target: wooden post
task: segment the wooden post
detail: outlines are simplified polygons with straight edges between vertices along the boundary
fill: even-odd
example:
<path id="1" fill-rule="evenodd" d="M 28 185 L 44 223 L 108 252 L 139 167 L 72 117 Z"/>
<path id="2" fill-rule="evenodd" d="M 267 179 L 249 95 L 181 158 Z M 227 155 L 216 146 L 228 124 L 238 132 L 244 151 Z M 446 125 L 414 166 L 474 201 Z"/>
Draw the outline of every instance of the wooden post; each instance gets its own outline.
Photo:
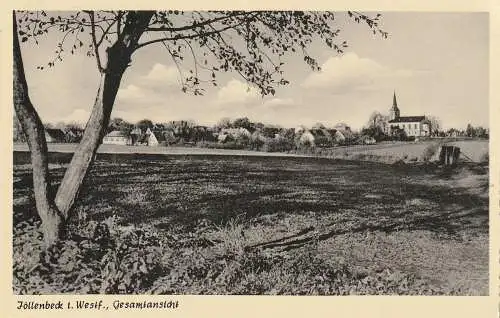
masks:
<path id="1" fill-rule="evenodd" d="M 439 160 L 440 164 L 447 165 L 456 165 L 457 162 L 460 155 L 460 148 L 455 146 L 442 146 L 440 151 Z"/>

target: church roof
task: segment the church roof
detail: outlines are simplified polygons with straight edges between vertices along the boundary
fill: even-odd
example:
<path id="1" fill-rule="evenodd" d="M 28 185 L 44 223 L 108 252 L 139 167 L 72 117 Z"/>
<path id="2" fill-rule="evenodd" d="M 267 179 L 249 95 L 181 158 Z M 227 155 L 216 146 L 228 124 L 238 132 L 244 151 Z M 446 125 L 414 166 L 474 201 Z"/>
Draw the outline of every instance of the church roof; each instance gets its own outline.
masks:
<path id="1" fill-rule="evenodd" d="M 393 101 L 392 110 L 398 110 L 397 101 L 395 92 L 394 90 Z"/>
<path id="2" fill-rule="evenodd" d="M 401 116 L 397 118 L 389 121 L 389 123 L 401 123 L 416 122 L 420 122 L 424 120 L 425 120 L 425 116 Z"/>

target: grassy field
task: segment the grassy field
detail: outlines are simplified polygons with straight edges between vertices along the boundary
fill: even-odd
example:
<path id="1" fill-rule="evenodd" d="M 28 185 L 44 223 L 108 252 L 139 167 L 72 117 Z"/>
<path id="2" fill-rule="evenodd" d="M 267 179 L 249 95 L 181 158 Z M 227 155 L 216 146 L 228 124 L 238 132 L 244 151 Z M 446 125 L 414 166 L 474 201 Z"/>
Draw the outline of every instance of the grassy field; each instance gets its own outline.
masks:
<path id="1" fill-rule="evenodd" d="M 462 155 L 460 159 L 466 162 L 480 162 L 485 161 L 485 157 L 488 153 L 489 144 L 488 140 L 468 140 L 464 141 L 442 140 L 436 139 L 427 141 L 415 142 L 385 142 L 373 145 L 359 145 L 331 148 L 318 150 L 320 154 L 335 158 L 344 159 L 357 160 L 374 161 L 387 163 L 391 163 L 399 160 L 410 161 L 425 161 L 424 154 L 427 148 L 434 144 L 438 149 L 437 145 L 444 144 L 460 147 Z"/>
<path id="2" fill-rule="evenodd" d="M 26 153 L 14 153 L 14 293 L 141 293 L 186 294 L 435 294 L 487 295 L 488 289 L 488 164 L 467 164 L 448 171 L 430 164 L 388 165 L 377 163 L 293 157 L 209 156 L 99 154 L 77 205 L 70 239 L 53 251 L 50 258 L 42 252 L 38 220 L 34 211 L 29 160 Z M 71 155 L 67 154 L 52 154 L 50 167 L 58 184 Z M 93 239 L 94 226 L 105 223 L 111 232 L 103 239 Z"/>
<path id="3" fill-rule="evenodd" d="M 158 146 L 156 147 L 140 146 L 112 145 L 104 144 L 98 148 L 98 153 L 131 154 L 135 153 L 140 154 L 153 154 L 176 155 L 213 155 L 246 156 L 276 156 L 280 157 L 287 156 L 298 156 L 294 154 L 261 152 L 248 150 L 201 148 L 197 147 L 175 146 Z M 76 148 L 77 144 L 70 143 L 48 144 L 48 149 L 50 152 L 73 153 Z M 14 151 L 24 152 L 29 150 L 27 144 L 18 144 L 14 144 Z"/>

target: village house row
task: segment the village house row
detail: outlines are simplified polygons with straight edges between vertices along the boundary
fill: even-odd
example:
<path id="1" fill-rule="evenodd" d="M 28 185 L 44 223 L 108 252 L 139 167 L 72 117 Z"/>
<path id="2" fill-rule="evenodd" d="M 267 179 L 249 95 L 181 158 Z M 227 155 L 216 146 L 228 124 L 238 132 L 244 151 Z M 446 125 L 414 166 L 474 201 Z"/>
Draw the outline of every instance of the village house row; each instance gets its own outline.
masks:
<path id="1" fill-rule="evenodd" d="M 132 145 L 138 145 L 157 146 L 161 144 L 168 144 L 170 140 L 174 140 L 180 133 L 174 129 L 152 129 L 148 128 L 144 131 L 138 128 L 136 128 L 129 133 L 117 130 L 111 132 L 104 137 L 103 144 Z M 332 129 L 320 128 L 310 129 L 300 126 L 294 129 L 289 132 L 294 135 L 300 134 L 299 142 L 320 145 L 323 143 L 335 144 L 340 144 L 353 141 L 355 137 L 349 126 L 343 124 L 339 124 Z M 390 119 L 386 128 L 386 132 L 389 136 L 397 129 L 401 129 L 407 136 L 420 137 L 430 136 L 431 132 L 431 122 L 424 116 L 400 116 L 400 111 L 397 104 L 396 94 L 394 91 L 392 108 L 390 110 Z M 216 141 L 222 143 L 229 139 L 237 140 L 244 138 L 248 139 L 261 137 L 268 138 L 278 138 L 282 135 L 279 130 L 268 132 L 264 132 L 260 131 L 252 132 L 247 129 L 242 127 L 236 128 L 223 128 L 218 131 L 214 128 L 203 126 L 196 126 L 192 128 L 199 137 L 197 141 Z M 361 143 L 369 144 L 375 141 L 368 136 L 361 136 Z"/>
<path id="2" fill-rule="evenodd" d="M 288 129 L 262 125 L 257 127 L 247 119 L 246 125 L 233 125 L 233 128 L 224 128 L 220 126 L 209 127 L 191 124 L 186 121 L 172 121 L 166 124 L 152 124 L 147 127 L 139 128 L 138 125 L 124 128 L 110 126 L 111 130 L 103 138 L 102 144 L 120 145 L 165 146 L 181 143 L 192 143 L 205 142 L 222 144 L 230 141 L 253 140 L 259 140 L 263 142 L 273 139 L 286 138 L 300 144 L 305 144 L 317 146 L 324 146 L 340 144 L 372 144 L 376 142 L 375 136 L 363 131 L 359 134 L 354 133 L 347 124 L 338 124 L 329 129 L 322 125 L 309 128 L 302 126 Z M 413 116 L 401 116 L 397 101 L 396 93 L 394 92 L 392 104 L 389 110 L 389 116 L 380 128 L 386 136 L 400 136 L 409 137 L 415 140 L 421 137 L 429 137 L 433 135 L 431 122 L 425 115 Z M 74 126 L 61 129 L 45 128 L 45 135 L 47 143 L 64 143 L 79 142 L 83 134 L 83 130 Z M 458 130 L 450 130 L 449 137 L 459 137 Z M 14 124 L 14 141 L 19 133 L 19 129 Z"/>

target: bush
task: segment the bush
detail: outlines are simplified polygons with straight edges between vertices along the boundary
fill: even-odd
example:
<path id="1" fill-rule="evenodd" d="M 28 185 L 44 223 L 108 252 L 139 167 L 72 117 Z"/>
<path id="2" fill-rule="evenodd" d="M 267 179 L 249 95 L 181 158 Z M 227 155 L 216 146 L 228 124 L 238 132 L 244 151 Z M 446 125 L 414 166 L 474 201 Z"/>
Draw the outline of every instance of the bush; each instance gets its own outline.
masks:
<path id="1" fill-rule="evenodd" d="M 441 145 L 440 143 L 432 143 L 428 145 L 427 145 L 423 152 L 422 157 L 423 161 L 427 161 L 426 162 L 432 159 L 432 158 L 437 152 Z"/>
<path id="2" fill-rule="evenodd" d="M 267 139 L 267 138 L 263 136 L 260 132 L 256 131 L 251 136 L 249 142 L 249 148 L 252 150 L 257 150 L 257 151 L 261 150 L 265 143 Z"/>
<path id="3" fill-rule="evenodd" d="M 266 142 L 262 139 L 258 138 L 254 139 L 251 139 L 249 143 L 249 148 L 252 150 L 257 150 L 257 151 L 261 150 L 265 143 Z"/>
<path id="4" fill-rule="evenodd" d="M 202 141 L 198 141 L 196 144 L 197 147 L 204 148 L 216 148 L 213 145 L 216 143 L 214 142 Z"/>
<path id="5" fill-rule="evenodd" d="M 317 136 L 315 139 L 315 145 L 318 147 L 329 147 L 333 145 L 333 143 L 331 139 L 326 136 Z"/>
<path id="6" fill-rule="evenodd" d="M 311 148 L 315 148 L 315 144 L 314 142 L 307 139 L 303 140 L 301 140 L 301 134 L 297 135 L 296 134 L 294 142 L 295 144 L 295 148 L 300 150 L 303 151 L 307 151 L 311 149 Z"/>
<path id="7" fill-rule="evenodd" d="M 262 147 L 262 150 L 268 152 L 287 152 L 293 149 L 294 148 L 294 144 L 290 140 L 283 138 L 274 138 L 272 139 L 267 139 Z"/>
<path id="8" fill-rule="evenodd" d="M 13 270 L 14 274 L 13 285 L 15 294 L 46 294 L 81 293 L 120 294 L 141 293 L 153 283 L 161 272 L 160 266 L 161 254 L 160 241 L 155 233 L 148 230 L 125 231 L 114 229 L 110 231 L 109 226 L 104 223 L 88 222 L 86 228 L 79 228 L 82 234 L 94 232 L 91 237 L 77 235 L 72 239 L 62 241 L 47 250 L 43 248 L 38 222 L 31 224 L 27 222 L 22 222 L 18 224 L 14 240 Z"/>
<path id="9" fill-rule="evenodd" d="M 416 139 L 416 137 L 414 136 L 408 136 L 403 140 L 408 141 L 415 141 Z"/>
<path id="10" fill-rule="evenodd" d="M 231 142 L 219 143 L 215 143 L 215 147 L 213 148 L 222 149 L 239 149 L 237 150 L 245 149 L 245 145 L 240 143 L 236 141 L 229 141 Z"/>

